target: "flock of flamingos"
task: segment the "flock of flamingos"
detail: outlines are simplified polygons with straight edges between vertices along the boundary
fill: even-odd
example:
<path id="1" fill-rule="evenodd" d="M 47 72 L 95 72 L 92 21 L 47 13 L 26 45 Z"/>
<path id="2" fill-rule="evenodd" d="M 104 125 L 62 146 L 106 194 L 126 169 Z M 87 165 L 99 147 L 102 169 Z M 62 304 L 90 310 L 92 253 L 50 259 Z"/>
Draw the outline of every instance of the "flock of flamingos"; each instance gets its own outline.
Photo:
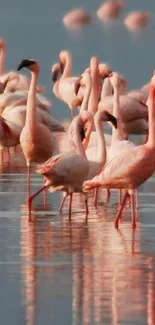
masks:
<path id="1" fill-rule="evenodd" d="M 72 55 L 67 51 L 60 51 L 58 61 L 52 67 L 53 93 L 60 100 L 67 104 L 71 112 L 72 120 L 67 130 L 63 124 L 55 120 L 50 114 L 50 103 L 43 95 L 44 88 L 38 84 L 38 77 L 40 69 L 39 64 L 36 60 L 25 59 L 20 62 L 16 71 L 5 73 L 6 46 L 4 40 L 0 38 L 0 142 L 1 158 L 3 164 L 3 150 L 7 148 L 10 160 L 10 148 L 20 146 L 26 161 L 28 194 L 27 202 L 29 218 L 31 222 L 32 200 L 41 192 L 47 189 L 51 192 L 62 191 L 63 197 L 60 207 L 60 212 L 67 197 L 69 197 L 69 218 L 71 217 L 73 192 L 83 194 L 87 216 L 89 212 L 88 205 L 88 192 L 94 188 L 94 204 L 97 205 L 98 193 L 100 186 L 107 191 L 107 199 L 110 199 L 110 189 L 118 189 L 118 211 L 114 223 L 115 227 L 118 228 L 123 209 L 127 202 L 131 205 L 132 227 L 136 229 L 136 210 L 138 206 L 138 197 L 137 188 L 147 180 L 153 173 L 155 169 L 155 75 L 151 76 L 150 82 L 140 89 L 128 92 L 127 83 L 124 77 L 117 72 L 112 71 L 108 64 L 100 63 L 97 57 L 91 57 L 89 65 L 81 75 L 76 77 L 72 76 Z M 35 193 L 31 195 L 31 166 L 35 163 L 40 163 L 36 167 L 36 173 L 43 175 L 43 186 Z M 140 145 L 136 145 L 127 139 L 130 134 L 145 134 L 145 141 Z M 25 67 L 31 74 L 31 80 L 18 72 Z M 104 130 L 104 123 L 111 125 L 112 135 L 106 134 Z M 63 136 L 64 142 L 59 142 L 57 135 L 60 131 Z M 65 144 L 68 138 L 69 147 Z"/>

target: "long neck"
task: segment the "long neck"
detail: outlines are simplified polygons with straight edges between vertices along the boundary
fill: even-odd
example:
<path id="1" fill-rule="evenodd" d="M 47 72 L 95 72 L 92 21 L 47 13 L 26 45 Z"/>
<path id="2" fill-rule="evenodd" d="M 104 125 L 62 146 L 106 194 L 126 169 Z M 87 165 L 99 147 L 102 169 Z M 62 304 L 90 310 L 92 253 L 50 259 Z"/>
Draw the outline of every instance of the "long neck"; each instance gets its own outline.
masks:
<path id="1" fill-rule="evenodd" d="M 148 140 L 147 144 L 152 147 L 154 147 L 155 145 L 155 86 L 152 85 L 150 88 L 149 94 L 148 105 L 148 110 L 149 120 L 148 118 L 149 129 Z"/>
<path id="2" fill-rule="evenodd" d="M 28 93 L 27 102 L 26 121 L 25 126 L 30 129 L 30 131 L 32 134 L 34 130 L 35 133 L 36 119 L 36 87 L 37 83 L 38 73 L 34 72 L 31 72 L 31 80 L 29 89 Z"/>
<path id="3" fill-rule="evenodd" d="M 5 45 L 1 47 L 0 52 L 0 75 L 1 77 L 4 73 L 5 64 L 6 50 Z"/>
<path id="4" fill-rule="evenodd" d="M 88 109 L 88 103 L 90 95 L 91 89 L 91 80 L 88 80 L 88 82 L 86 84 L 84 95 L 84 97 L 81 105 L 80 112 Z"/>
<path id="5" fill-rule="evenodd" d="M 124 140 L 126 138 L 122 128 L 122 120 L 120 107 L 119 98 L 119 92 L 118 87 L 114 87 L 114 99 L 113 110 L 113 114 L 117 119 L 117 128 L 116 130 L 114 126 L 112 126 L 112 142 L 116 140 Z"/>
<path id="6" fill-rule="evenodd" d="M 99 82 L 100 82 L 99 78 L 98 67 L 94 67 L 96 68 L 92 71 L 91 75 L 92 79 L 92 84 L 91 91 L 88 104 L 88 111 L 90 111 L 94 116 L 97 111 L 98 107 L 99 88 L 100 88 Z"/>
<path id="7" fill-rule="evenodd" d="M 98 144 L 97 142 L 98 148 L 97 161 L 103 165 L 101 167 L 105 164 L 106 160 L 106 145 L 103 129 L 102 125 L 102 121 L 101 118 L 97 118 L 99 117 L 95 118 L 95 124 L 97 136 Z"/>
<path id="8" fill-rule="evenodd" d="M 108 96 L 112 95 L 112 86 L 110 81 L 109 78 L 105 78 L 105 80 L 103 82 L 101 94 L 101 101 L 105 101 L 103 100 Z"/>
<path id="9" fill-rule="evenodd" d="M 81 156 L 85 157 L 86 159 L 86 156 L 84 148 L 82 144 L 82 142 L 80 136 L 79 123 L 77 123 L 75 127 L 75 137 L 76 149 L 76 153 L 80 155 Z"/>
<path id="10" fill-rule="evenodd" d="M 70 54 L 67 54 L 65 57 L 65 65 L 63 73 L 61 77 L 62 78 L 70 77 L 71 76 L 72 64 L 72 59 Z"/>

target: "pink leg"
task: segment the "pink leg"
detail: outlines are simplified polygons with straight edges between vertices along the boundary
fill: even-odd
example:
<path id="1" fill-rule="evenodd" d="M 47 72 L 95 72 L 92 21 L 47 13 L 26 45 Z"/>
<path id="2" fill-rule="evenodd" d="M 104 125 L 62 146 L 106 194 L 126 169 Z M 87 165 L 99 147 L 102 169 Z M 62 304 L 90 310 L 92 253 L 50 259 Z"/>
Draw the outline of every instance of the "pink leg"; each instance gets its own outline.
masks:
<path id="1" fill-rule="evenodd" d="M 118 212 L 115 219 L 114 224 L 115 228 L 118 228 L 119 224 L 119 220 L 120 220 L 123 209 L 125 205 L 128 193 L 125 193 L 124 197 L 122 201 L 122 203 Z"/>
<path id="2" fill-rule="evenodd" d="M 31 212 L 32 202 L 34 198 L 47 188 L 49 187 L 47 186 L 43 186 L 41 189 L 36 192 L 31 196 L 28 197 L 27 201 L 28 209 L 28 213 L 29 217 L 28 221 L 31 222 Z"/>
<path id="3" fill-rule="evenodd" d="M 62 194 L 64 195 L 59 208 L 59 212 L 61 213 L 66 199 L 68 195 L 68 193 L 63 194 L 65 193 Z"/>
<path id="4" fill-rule="evenodd" d="M 138 190 L 136 188 L 135 193 L 136 205 L 136 209 L 139 209 L 139 201 L 138 194 Z"/>
<path id="5" fill-rule="evenodd" d="M 70 195 L 69 206 L 68 214 L 69 218 L 69 220 L 71 220 L 72 206 L 72 201 L 73 193 L 68 194 Z"/>
<path id="6" fill-rule="evenodd" d="M 28 197 L 30 197 L 30 166 L 31 165 L 27 164 L 27 189 Z"/>
<path id="7" fill-rule="evenodd" d="M 107 189 L 106 199 L 105 197 L 106 202 L 108 202 L 110 198 L 110 196 L 111 194 L 109 189 Z"/>
<path id="8" fill-rule="evenodd" d="M 94 195 L 94 199 L 93 202 L 96 209 L 97 207 L 98 193 L 99 188 L 95 188 Z"/>
<path id="9" fill-rule="evenodd" d="M 120 207 L 121 206 L 122 192 L 121 190 L 122 189 L 118 190 L 118 206 Z"/>
<path id="10" fill-rule="evenodd" d="M 135 194 L 131 195 L 131 208 L 132 222 L 132 227 L 134 231 L 136 228 L 136 217 L 135 213 L 134 200 L 134 195 Z"/>
<path id="11" fill-rule="evenodd" d="M 46 192 L 46 188 L 43 192 L 43 199 L 44 207 L 47 203 L 47 199 Z M 43 186 L 45 186 L 46 180 L 44 176 L 43 179 Z"/>

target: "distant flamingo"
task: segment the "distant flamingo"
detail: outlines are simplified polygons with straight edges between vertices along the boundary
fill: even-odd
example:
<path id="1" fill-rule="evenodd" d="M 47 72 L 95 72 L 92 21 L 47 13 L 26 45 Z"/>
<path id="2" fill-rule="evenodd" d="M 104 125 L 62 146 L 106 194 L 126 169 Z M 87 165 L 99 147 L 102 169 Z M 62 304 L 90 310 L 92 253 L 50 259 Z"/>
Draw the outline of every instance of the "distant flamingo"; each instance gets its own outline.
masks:
<path id="1" fill-rule="evenodd" d="M 97 15 L 100 20 L 105 21 L 113 19 L 115 19 L 119 18 L 121 10 L 124 5 L 124 3 L 120 1 L 112 0 L 111 0 L 104 2 L 104 3 L 97 11 Z"/>
<path id="2" fill-rule="evenodd" d="M 91 21 L 91 15 L 87 12 L 80 8 L 79 9 L 75 9 L 67 13 L 63 18 L 63 22 L 65 26 L 69 29 L 78 29 L 90 23 Z"/>
<path id="3" fill-rule="evenodd" d="M 134 11 L 136 12 L 132 12 L 124 19 L 124 23 L 127 28 L 132 31 L 135 31 L 139 29 L 144 28 L 147 26 L 149 18 L 150 18 L 151 14 L 152 13 L 141 11 Z"/>
<path id="4" fill-rule="evenodd" d="M 0 87 L 1 85 L 0 90 L 3 85 L 3 91 L 10 91 L 25 90 L 29 88 L 30 83 L 29 79 L 25 76 L 14 71 L 12 71 L 5 73 L 5 69 L 6 51 L 6 45 L 3 39 L 1 37 L 0 42 Z M 37 92 L 41 92 L 45 89 L 43 87 L 39 86 L 36 87 L 37 91 Z"/>
<path id="5" fill-rule="evenodd" d="M 113 158 L 110 162 L 106 164 L 99 176 L 96 176 L 93 180 L 84 182 L 84 190 L 88 191 L 89 190 L 96 187 L 110 188 L 123 189 L 125 190 L 125 194 L 122 203 L 115 220 L 115 227 L 118 228 L 118 226 L 122 211 L 126 202 L 127 197 L 128 193 L 131 197 L 132 215 L 132 225 L 135 230 L 136 224 L 135 212 L 134 203 L 134 192 L 138 186 L 145 182 L 153 173 L 155 168 L 155 76 L 153 76 L 151 80 L 151 85 L 149 95 L 148 109 L 149 121 L 149 131 L 148 140 L 146 144 L 142 145 L 132 148 Z"/>
<path id="6" fill-rule="evenodd" d="M 31 81 L 29 90 L 28 95 L 27 103 L 26 120 L 24 128 L 22 130 L 20 137 L 20 142 L 26 161 L 27 167 L 28 189 L 28 194 L 30 197 L 30 167 L 33 162 L 42 162 L 52 156 L 53 152 L 53 143 L 52 134 L 47 127 L 37 121 L 36 116 L 36 88 L 39 72 L 39 63 L 34 60 L 29 60 L 25 59 L 27 60 L 22 60 L 18 67 L 18 71 L 25 67 L 31 72 Z M 29 200 L 28 202 L 28 208 L 29 206 Z"/>

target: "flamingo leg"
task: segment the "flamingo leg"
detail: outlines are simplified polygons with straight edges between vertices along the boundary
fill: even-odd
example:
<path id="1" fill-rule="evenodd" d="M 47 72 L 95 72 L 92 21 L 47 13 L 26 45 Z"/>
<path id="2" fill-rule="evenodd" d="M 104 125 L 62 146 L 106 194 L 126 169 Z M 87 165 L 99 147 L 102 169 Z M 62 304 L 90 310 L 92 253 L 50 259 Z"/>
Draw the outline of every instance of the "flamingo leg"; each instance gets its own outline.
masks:
<path id="1" fill-rule="evenodd" d="M 43 192 L 43 199 L 44 207 L 47 203 L 47 198 L 46 193 L 46 189 L 44 189 Z M 43 179 L 43 186 L 45 186 L 46 180 L 44 176 Z"/>
<path id="2" fill-rule="evenodd" d="M 45 186 L 44 184 L 44 186 L 39 189 L 41 190 L 39 190 L 33 194 L 33 195 L 28 197 L 27 201 L 28 209 L 28 214 L 29 218 L 28 221 L 31 222 L 31 213 L 32 203 L 33 199 L 48 187 L 49 186 Z"/>
<path id="3" fill-rule="evenodd" d="M 132 227 L 134 231 L 136 228 L 136 216 L 135 212 L 134 199 L 134 194 L 132 194 L 131 197 L 131 208 L 132 222 Z"/>
<path id="4" fill-rule="evenodd" d="M 120 220 L 123 209 L 125 205 L 128 194 L 127 192 L 126 192 L 123 199 L 120 207 L 115 219 L 114 224 L 115 228 L 118 228 L 119 224 L 119 220 Z"/>
<path id="5" fill-rule="evenodd" d="M 118 189 L 118 205 L 121 206 L 122 194 L 121 188 L 119 191 Z"/>
<path id="6" fill-rule="evenodd" d="M 59 209 L 59 213 L 61 213 L 66 199 L 68 195 L 68 193 L 63 193 L 63 198 L 60 205 Z"/>
<path id="7" fill-rule="evenodd" d="M 28 197 L 30 197 L 30 184 L 31 186 L 30 181 L 30 165 L 31 164 L 27 163 L 27 189 Z"/>
<path id="8" fill-rule="evenodd" d="M 111 193 L 109 189 L 107 189 L 106 199 L 105 199 L 107 203 L 109 201 Z"/>
<path id="9" fill-rule="evenodd" d="M 85 200 L 85 205 L 86 217 L 87 217 L 89 213 L 88 202 L 88 198 L 87 194 L 84 194 Z"/>
<path id="10" fill-rule="evenodd" d="M 97 208 L 98 194 L 98 188 L 95 188 L 94 195 L 94 200 L 93 201 L 95 208 Z"/>
<path id="11" fill-rule="evenodd" d="M 136 188 L 135 193 L 136 205 L 136 209 L 139 209 L 139 203 L 138 190 Z"/>
<path id="12" fill-rule="evenodd" d="M 73 193 L 68 194 L 70 195 L 69 206 L 68 214 L 69 218 L 69 220 L 71 220 L 72 206 L 72 201 Z"/>
<path id="13" fill-rule="evenodd" d="M 8 158 L 8 162 L 10 165 L 11 157 L 11 156 L 9 148 L 7 148 Z"/>

